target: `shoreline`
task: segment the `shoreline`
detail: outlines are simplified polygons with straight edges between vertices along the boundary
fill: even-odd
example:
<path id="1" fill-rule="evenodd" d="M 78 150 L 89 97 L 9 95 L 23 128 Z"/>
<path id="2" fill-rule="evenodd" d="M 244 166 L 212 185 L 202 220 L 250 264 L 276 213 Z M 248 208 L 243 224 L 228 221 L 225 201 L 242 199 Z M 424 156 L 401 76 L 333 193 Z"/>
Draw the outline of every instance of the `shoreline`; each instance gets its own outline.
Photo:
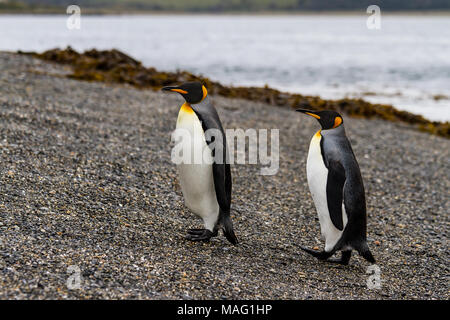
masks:
<path id="1" fill-rule="evenodd" d="M 164 86 L 185 81 L 200 81 L 205 84 L 209 92 L 226 97 L 235 98 L 241 98 L 252 101 L 266 102 L 275 106 L 288 106 L 292 108 L 309 108 L 313 110 L 322 110 L 329 109 L 344 113 L 353 117 L 372 118 L 377 118 L 394 122 L 406 123 L 419 130 L 444 137 L 450 139 L 450 122 L 439 122 L 429 120 L 420 115 L 397 109 L 393 105 L 372 103 L 360 98 L 323 99 L 319 96 L 311 96 L 294 93 L 284 92 L 267 86 L 257 87 L 226 86 L 201 75 L 196 75 L 186 71 L 168 72 L 156 70 L 152 67 L 146 67 L 139 61 L 116 49 L 99 51 L 95 49 L 88 50 L 83 53 L 76 52 L 70 46 L 65 49 L 51 49 L 41 53 L 31 52 L 17 52 L 21 54 L 29 55 L 43 60 L 65 65 L 71 67 L 73 72 L 68 77 L 73 79 L 114 83 L 125 83 L 141 89 L 147 89 L 158 90 Z"/>
<path id="2" fill-rule="evenodd" d="M 369 14 L 364 10 L 334 11 L 267 11 L 255 12 L 235 11 L 213 12 L 204 12 L 194 11 L 190 12 L 182 11 L 157 11 L 135 10 L 100 10 L 89 8 L 85 8 L 81 7 L 81 14 L 92 16 L 111 16 L 134 15 L 168 15 L 181 16 L 185 15 L 214 16 L 368 16 Z M 422 10 L 424 11 L 412 10 L 390 11 L 382 10 L 382 16 L 443 16 L 447 17 L 450 16 L 450 10 Z M 57 8 L 48 10 L 42 9 L 19 11 L 0 10 L 0 15 L 66 15 L 66 8 Z"/>

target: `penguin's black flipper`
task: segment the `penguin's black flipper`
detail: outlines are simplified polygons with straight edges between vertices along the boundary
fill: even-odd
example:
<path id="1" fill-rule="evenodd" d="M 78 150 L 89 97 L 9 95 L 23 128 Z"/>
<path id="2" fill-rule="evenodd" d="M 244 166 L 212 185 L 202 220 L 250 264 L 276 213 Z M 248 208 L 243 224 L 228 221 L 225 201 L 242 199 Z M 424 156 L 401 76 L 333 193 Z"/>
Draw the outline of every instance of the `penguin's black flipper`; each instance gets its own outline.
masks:
<path id="1" fill-rule="evenodd" d="M 221 164 L 213 163 L 213 174 L 215 190 L 218 203 L 221 210 L 225 213 L 230 211 L 231 199 L 231 187 L 232 189 L 230 164 L 225 163 Z"/>
<path id="2" fill-rule="evenodd" d="M 328 172 L 326 190 L 327 199 L 327 203 L 331 221 L 336 228 L 341 231 L 343 230 L 343 216 L 342 212 L 343 196 L 343 190 L 346 179 L 345 174 L 345 170 L 343 166 L 338 161 L 330 160 L 328 163 Z"/>
<path id="3" fill-rule="evenodd" d="M 224 234 L 228 241 L 234 245 L 237 245 L 238 243 L 237 237 L 236 236 L 234 232 L 232 222 L 230 217 L 229 214 L 223 214 L 222 217 L 222 227 Z"/>
<path id="4" fill-rule="evenodd" d="M 366 242 L 362 242 L 356 248 L 359 253 L 364 259 L 373 264 L 376 262 Z"/>
<path id="5" fill-rule="evenodd" d="M 214 182 L 217 200 L 220 208 L 219 216 L 224 234 L 228 241 L 230 241 L 233 245 L 237 245 L 238 241 L 233 229 L 233 226 L 230 215 L 231 193 L 231 187 L 232 189 L 230 166 L 229 164 L 222 164 L 222 165 L 214 163 L 213 166 L 213 170 Z"/>
<path id="6" fill-rule="evenodd" d="M 216 147 L 217 149 L 213 150 L 213 157 L 215 157 L 216 150 L 220 150 L 222 153 L 221 163 L 214 162 L 212 166 L 215 191 L 218 204 L 220 208 L 219 215 L 219 219 L 221 222 L 223 231 L 225 236 L 233 245 L 237 245 L 238 241 L 233 229 L 233 225 L 230 216 L 232 182 L 230 165 L 228 162 L 228 151 L 226 147 L 226 141 L 225 134 L 222 128 L 221 129 L 223 136 L 223 142 L 216 141 Z M 225 146 L 220 149 L 221 145 Z"/>

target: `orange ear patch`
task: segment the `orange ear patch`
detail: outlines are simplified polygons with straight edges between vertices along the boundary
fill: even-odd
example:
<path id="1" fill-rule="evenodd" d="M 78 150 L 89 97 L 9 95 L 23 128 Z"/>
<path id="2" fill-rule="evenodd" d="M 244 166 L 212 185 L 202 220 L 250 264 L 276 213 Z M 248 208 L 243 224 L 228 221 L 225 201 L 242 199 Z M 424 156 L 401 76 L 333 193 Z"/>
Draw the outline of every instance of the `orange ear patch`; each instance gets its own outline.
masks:
<path id="1" fill-rule="evenodd" d="M 206 98 L 207 94 L 207 90 L 205 86 L 202 86 L 203 95 L 202 100 Z"/>
<path id="2" fill-rule="evenodd" d="M 340 117 L 336 117 L 335 120 L 333 128 L 335 128 L 342 124 L 342 118 Z"/>

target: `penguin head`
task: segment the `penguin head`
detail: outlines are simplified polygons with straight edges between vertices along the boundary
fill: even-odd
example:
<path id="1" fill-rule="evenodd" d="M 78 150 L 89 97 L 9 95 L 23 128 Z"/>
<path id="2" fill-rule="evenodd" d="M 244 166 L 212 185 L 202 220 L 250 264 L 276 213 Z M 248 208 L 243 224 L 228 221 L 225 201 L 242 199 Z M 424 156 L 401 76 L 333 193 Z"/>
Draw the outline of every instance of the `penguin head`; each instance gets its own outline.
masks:
<path id="1" fill-rule="evenodd" d="M 334 111 L 314 111 L 302 109 L 297 109 L 296 111 L 304 113 L 317 119 L 319 122 L 322 128 L 322 130 L 332 129 L 338 127 L 343 124 L 343 120 L 342 116 L 338 113 Z"/>
<path id="2" fill-rule="evenodd" d="M 176 92 L 182 95 L 186 102 L 190 104 L 196 104 L 202 101 L 207 95 L 207 91 L 205 87 L 199 82 L 187 82 L 177 86 L 167 86 L 162 88 L 163 91 L 171 91 Z"/>

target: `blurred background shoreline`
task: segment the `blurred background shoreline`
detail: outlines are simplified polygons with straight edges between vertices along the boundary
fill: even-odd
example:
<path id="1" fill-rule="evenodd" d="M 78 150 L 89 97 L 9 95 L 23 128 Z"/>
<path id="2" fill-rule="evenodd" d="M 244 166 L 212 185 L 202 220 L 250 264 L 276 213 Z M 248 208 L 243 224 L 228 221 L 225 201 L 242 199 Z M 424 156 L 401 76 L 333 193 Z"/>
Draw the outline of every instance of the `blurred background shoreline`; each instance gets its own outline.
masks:
<path id="1" fill-rule="evenodd" d="M 183 16 L 187 15 L 192 16 L 358 16 L 367 14 L 364 9 L 360 10 L 336 10 L 316 11 L 310 10 L 306 11 L 260 11 L 256 12 L 248 11 L 224 11 L 220 12 L 198 11 L 190 11 L 186 12 L 180 11 L 172 11 L 138 10 L 126 9 L 122 10 L 112 9 L 100 9 L 88 8 L 82 7 L 82 14 L 89 16 L 124 16 L 128 15 L 135 16 L 158 16 L 163 15 Z M 28 8 L 21 10 L 13 10 L 0 7 L 0 16 L 15 15 L 37 15 L 41 16 L 50 15 L 65 15 L 66 7 L 46 8 L 38 8 L 32 9 Z M 383 15 L 388 16 L 450 16 L 450 9 L 446 10 L 396 10 L 383 12 Z"/>
<path id="2" fill-rule="evenodd" d="M 369 30 L 366 25 L 368 14 L 362 12 L 358 15 L 256 15 L 239 14 L 129 15 L 97 15 L 81 16 L 81 29 L 70 30 L 65 26 L 69 15 L 0 15 L 0 51 L 27 51 L 42 52 L 50 49 L 71 47 L 80 52 L 94 48 L 100 50 L 117 49 L 142 62 L 145 66 L 171 72 L 181 70 L 204 76 L 228 86 L 267 86 L 286 92 L 317 96 L 324 99 L 361 98 L 372 103 L 390 104 L 399 109 L 422 115 L 433 121 L 450 121 L 450 18 L 446 16 L 383 15 L 381 30 Z"/>
<path id="3" fill-rule="evenodd" d="M 450 2 L 438 0 L 422 1 L 377 1 L 381 11 L 380 29 L 370 29 L 366 23 L 371 14 L 366 12 L 372 1 L 343 0 L 339 1 L 273 0 L 114 0 L 110 1 L 28 0 L 0 0 L 0 50 L 43 52 L 50 49 L 71 47 L 80 52 L 92 49 L 105 50 L 117 49 L 140 61 L 146 66 L 169 72 L 183 70 L 206 77 L 228 86 L 266 86 L 286 92 L 317 96 L 327 99 L 363 99 L 372 103 L 389 104 L 399 109 L 421 115 L 432 121 L 450 121 Z M 81 7 L 81 28 L 70 30 L 66 25 L 71 14 L 66 14 L 67 7 L 74 4 Z"/>
<path id="4" fill-rule="evenodd" d="M 69 5 L 78 5 L 83 8 L 84 13 L 98 14 L 137 13 L 248 13 L 256 14 L 263 13 L 269 14 L 278 13 L 300 13 L 347 14 L 365 10 L 369 6 L 375 4 L 381 7 L 384 12 L 406 13 L 421 12 L 437 13 L 450 10 L 450 2 L 443 0 L 430 0 L 426 1 L 416 0 L 380 0 L 375 3 L 370 0 L 345 0 L 335 1 L 317 0 L 313 1 L 305 0 L 187 0 L 80 0 L 73 1 L 69 0 L 0 0 L 0 12 L 37 13 L 58 13 Z"/>

